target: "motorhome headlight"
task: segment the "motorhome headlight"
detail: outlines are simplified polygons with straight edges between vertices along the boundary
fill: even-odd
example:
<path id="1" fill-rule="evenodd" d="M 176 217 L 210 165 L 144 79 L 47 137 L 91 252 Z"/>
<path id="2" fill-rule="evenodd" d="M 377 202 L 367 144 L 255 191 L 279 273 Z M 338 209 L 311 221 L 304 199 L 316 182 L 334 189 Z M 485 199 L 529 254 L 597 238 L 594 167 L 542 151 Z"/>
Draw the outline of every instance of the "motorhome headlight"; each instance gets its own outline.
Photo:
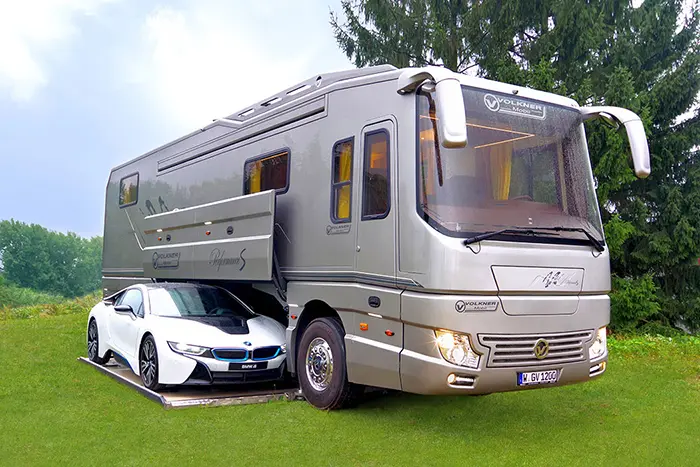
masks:
<path id="1" fill-rule="evenodd" d="M 188 355 L 201 356 L 208 352 L 209 352 L 210 348 L 193 345 L 182 343 L 167 341 L 172 351 Z"/>
<path id="2" fill-rule="evenodd" d="M 445 360 L 456 365 L 462 366 L 475 369 L 479 367 L 480 359 L 480 355 L 472 348 L 469 335 L 436 330 L 435 332 L 436 338 L 436 342 L 441 354 Z"/>
<path id="3" fill-rule="evenodd" d="M 596 336 L 593 342 L 589 348 L 589 359 L 592 360 L 600 357 L 604 355 L 607 349 L 606 327 L 601 327 L 603 328 L 598 329 Z"/>

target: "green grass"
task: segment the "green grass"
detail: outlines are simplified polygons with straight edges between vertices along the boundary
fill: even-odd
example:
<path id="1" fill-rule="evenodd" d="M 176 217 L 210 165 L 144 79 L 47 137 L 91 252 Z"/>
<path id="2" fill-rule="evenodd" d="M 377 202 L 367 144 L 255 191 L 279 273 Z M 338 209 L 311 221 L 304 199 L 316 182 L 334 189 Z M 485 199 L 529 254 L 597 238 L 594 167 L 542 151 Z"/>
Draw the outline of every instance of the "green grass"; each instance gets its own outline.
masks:
<path id="1" fill-rule="evenodd" d="M 247 465 L 540 465 L 699 465 L 700 459 L 700 345 L 696 338 L 683 341 L 653 340 L 653 345 L 643 345 L 644 339 L 613 341 L 609 370 L 602 379 L 583 385 L 474 397 L 428 397 L 400 394 L 374 399 L 351 411 L 321 412 L 302 402 L 276 402 L 259 405 L 166 410 L 75 359 L 84 353 L 84 314 L 0 321 L 0 465 Z"/>
<path id="2" fill-rule="evenodd" d="M 64 297 L 46 292 L 42 292 L 27 288 L 18 287 L 13 285 L 7 284 L 4 280 L 0 279 L 0 308 L 5 307 L 18 307 L 45 304 L 49 304 L 58 303 L 66 301 Z"/>
<path id="3" fill-rule="evenodd" d="M 24 289 L 11 286 L 0 286 L 0 320 L 35 318 L 42 316 L 53 316 L 71 314 L 85 314 L 103 297 L 99 291 L 86 296 L 71 299 L 35 291 L 31 289 Z M 7 296 L 12 297 L 15 301 L 9 300 L 5 303 L 1 300 L 3 292 L 11 291 Z"/>

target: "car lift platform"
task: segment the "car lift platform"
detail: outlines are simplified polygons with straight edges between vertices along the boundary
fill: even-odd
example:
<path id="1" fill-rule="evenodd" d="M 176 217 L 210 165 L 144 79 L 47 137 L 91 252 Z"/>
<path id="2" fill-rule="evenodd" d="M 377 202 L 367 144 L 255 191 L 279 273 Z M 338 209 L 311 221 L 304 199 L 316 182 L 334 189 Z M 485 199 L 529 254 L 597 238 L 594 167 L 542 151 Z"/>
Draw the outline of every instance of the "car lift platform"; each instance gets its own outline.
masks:
<path id="1" fill-rule="evenodd" d="M 97 364 L 81 356 L 78 360 L 93 367 L 123 384 L 132 388 L 148 398 L 159 403 L 166 409 L 196 406 L 209 406 L 240 405 L 262 403 L 279 400 L 304 400 L 301 391 L 296 384 L 286 382 L 243 385 L 226 385 L 182 386 L 167 389 L 156 392 L 144 387 L 140 378 L 133 373 L 129 368 L 116 363 L 113 359 L 104 365 Z"/>

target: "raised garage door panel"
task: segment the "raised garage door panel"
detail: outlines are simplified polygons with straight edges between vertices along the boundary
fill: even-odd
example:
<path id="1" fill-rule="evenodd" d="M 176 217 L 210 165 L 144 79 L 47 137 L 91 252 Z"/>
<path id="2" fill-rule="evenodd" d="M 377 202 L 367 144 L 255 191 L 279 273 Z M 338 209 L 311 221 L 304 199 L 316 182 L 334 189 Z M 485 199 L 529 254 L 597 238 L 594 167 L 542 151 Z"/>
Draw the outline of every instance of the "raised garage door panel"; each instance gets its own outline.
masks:
<path id="1" fill-rule="evenodd" d="M 146 246 L 144 250 L 144 272 L 150 277 L 158 278 L 207 279 L 217 279 L 247 281 L 271 281 L 272 269 L 275 205 L 275 191 L 270 191 L 228 199 L 171 212 L 146 217 L 144 228 Z"/>

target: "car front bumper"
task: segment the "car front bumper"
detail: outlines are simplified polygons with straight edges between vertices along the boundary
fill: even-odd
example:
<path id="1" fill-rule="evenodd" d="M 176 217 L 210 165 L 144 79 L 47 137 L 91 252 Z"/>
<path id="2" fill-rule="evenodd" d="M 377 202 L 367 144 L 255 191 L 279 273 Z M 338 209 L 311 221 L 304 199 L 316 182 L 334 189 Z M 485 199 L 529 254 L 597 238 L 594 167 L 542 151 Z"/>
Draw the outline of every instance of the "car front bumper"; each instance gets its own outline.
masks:
<path id="1" fill-rule="evenodd" d="M 286 370 L 286 355 L 282 354 L 272 359 L 263 361 L 249 361 L 229 364 L 229 362 L 207 358 L 195 358 L 196 363 L 190 375 L 182 384 L 189 385 L 228 384 L 249 384 L 253 383 L 274 381 L 282 379 Z M 257 369 L 245 369 L 240 366 L 257 364 L 265 367 Z"/>

